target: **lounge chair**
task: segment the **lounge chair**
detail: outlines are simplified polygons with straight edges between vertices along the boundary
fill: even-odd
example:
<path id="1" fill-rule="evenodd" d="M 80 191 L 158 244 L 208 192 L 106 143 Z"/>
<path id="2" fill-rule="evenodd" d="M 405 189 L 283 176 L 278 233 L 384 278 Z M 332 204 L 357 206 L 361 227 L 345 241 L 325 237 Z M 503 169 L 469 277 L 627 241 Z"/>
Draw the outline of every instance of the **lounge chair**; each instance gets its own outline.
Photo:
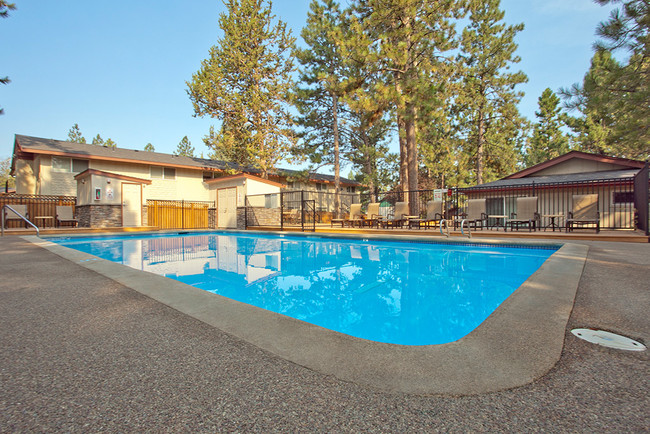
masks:
<path id="1" fill-rule="evenodd" d="M 73 211 L 73 206 L 56 206 L 56 227 L 60 227 L 62 223 L 70 223 L 72 227 L 77 226 L 78 220 L 74 218 Z"/>
<path id="2" fill-rule="evenodd" d="M 363 224 L 371 227 L 376 226 L 378 227 L 384 217 L 379 213 L 380 203 L 369 203 L 367 207 L 367 211 L 364 217 Z"/>
<path id="3" fill-rule="evenodd" d="M 521 225 L 528 225 L 529 232 L 539 228 L 540 216 L 538 212 L 538 198 L 536 197 L 520 197 L 516 198 L 516 213 L 512 213 L 511 218 L 508 222 L 512 231 L 514 230 L 516 225 L 517 231 Z"/>
<path id="4" fill-rule="evenodd" d="M 573 204 L 572 211 L 568 213 L 568 216 L 566 220 L 566 232 L 572 231 L 578 224 L 581 228 L 585 225 L 595 225 L 596 233 L 599 233 L 600 229 L 600 217 L 598 209 L 598 194 L 585 194 L 583 195 L 573 195 Z"/>
<path id="5" fill-rule="evenodd" d="M 409 210 L 408 203 L 404 202 L 396 202 L 395 205 L 393 218 L 387 219 L 383 222 L 383 227 L 398 227 L 396 226 L 402 227 L 405 221 L 406 221 L 404 217 L 409 214 Z"/>
<path id="6" fill-rule="evenodd" d="M 27 205 L 22 204 L 6 204 L 12 208 L 15 212 L 8 208 L 4 207 L 4 211 L 5 225 L 10 221 L 18 221 L 23 222 L 26 228 L 28 227 L 27 223 L 21 218 L 18 216 L 20 215 L 31 221 L 28 214 Z M 18 213 L 19 215 L 15 214 Z"/>
<path id="7" fill-rule="evenodd" d="M 349 218 L 345 220 L 344 225 L 348 225 L 348 226 L 352 227 L 357 224 L 361 227 L 363 223 L 362 215 L 361 210 L 361 204 L 350 204 L 350 213 Z"/>
<path id="8" fill-rule="evenodd" d="M 473 225 L 475 229 L 479 227 L 482 229 L 487 226 L 487 219 L 488 217 L 486 213 L 486 199 L 468 199 L 467 211 L 462 218 L 466 220 L 468 225 Z"/>
<path id="9" fill-rule="evenodd" d="M 438 225 L 440 221 L 444 218 L 444 201 L 435 200 L 431 200 L 426 203 L 427 211 L 426 218 L 422 219 L 413 219 L 409 220 L 409 223 L 412 227 L 417 225 L 418 228 L 425 227 L 425 228 Z"/>

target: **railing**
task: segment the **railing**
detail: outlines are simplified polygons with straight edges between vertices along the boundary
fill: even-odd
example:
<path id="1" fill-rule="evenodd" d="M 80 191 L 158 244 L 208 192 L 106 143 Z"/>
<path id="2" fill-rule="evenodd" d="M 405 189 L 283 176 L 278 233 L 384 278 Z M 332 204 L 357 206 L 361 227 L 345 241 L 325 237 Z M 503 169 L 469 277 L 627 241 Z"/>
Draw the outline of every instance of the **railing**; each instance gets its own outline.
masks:
<path id="1" fill-rule="evenodd" d="M 161 200 L 147 199 L 147 224 L 162 229 L 204 229 L 209 228 L 209 208 L 213 207 L 214 203 L 209 201 Z"/>
<path id="2" fill-rule="evenodd" d="M 40 237 L 40 232 L 38 227 L 31 222 L 24 216 L 10 206 L 5 204 L 0 209 L 0 235 L 4 237 L 5 225 L 5 219 L 6 209 L 11 210 L 13 213 L 27 224 L 31 225 L 36 231 L 38 236 Z"/>
<path id="3" fill-rule="evenodd" d="M 246 196 L 246 207 L 245 215 L 246 227 L 276 227 L 281 229 L 290 228 L 305 230 L 315 230 L 315 225 L 329 222 L 338 216 L 346 217 L 349 213 L 350 205 L 354 203 L 359 203 L 360 194 L 350 193 L 340 193 L 337 207 L 336 195 L 332 193 L 319 191 L 295 190 L 297 191 L 284 191 L 280 193 L 253 195 Z"/>
<path id="4" fill-rule="evenodd" d="M 54 226 L 56 221 L 56 206 L 73 206 L 73 214 L 76 203 L 76 197 L 72 196 L 27 195 L 9 193 L 11 194 L 0 194 L 0 208 L 5 205 L 26 205 L 27 209 L 27 215 L 30 221 L 42 227 L 46 225 Z M 12 220 L 6 223 L 8 228 L 16 228 L 22 226 L 22 222 Z"/>

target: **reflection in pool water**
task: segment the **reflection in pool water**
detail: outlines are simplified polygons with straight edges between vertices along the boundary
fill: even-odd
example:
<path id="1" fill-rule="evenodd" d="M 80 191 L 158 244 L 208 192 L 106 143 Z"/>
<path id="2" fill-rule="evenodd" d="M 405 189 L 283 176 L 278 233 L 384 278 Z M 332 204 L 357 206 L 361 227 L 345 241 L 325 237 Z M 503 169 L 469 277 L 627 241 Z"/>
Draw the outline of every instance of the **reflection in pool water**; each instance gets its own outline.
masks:
<path id="1" fill-rule="evenodd" d="M 73 239 L 52 240 L 60 244 L 138 269 L 162 275 L 223 296 L 357 337 L 376 341 L 408 345 L 440 344 L 457 340 L 472 331 L 486 318 L 552 254 L 554 250 L 451 245 L 284 236 L 210 233 L 212 234 Z"/>

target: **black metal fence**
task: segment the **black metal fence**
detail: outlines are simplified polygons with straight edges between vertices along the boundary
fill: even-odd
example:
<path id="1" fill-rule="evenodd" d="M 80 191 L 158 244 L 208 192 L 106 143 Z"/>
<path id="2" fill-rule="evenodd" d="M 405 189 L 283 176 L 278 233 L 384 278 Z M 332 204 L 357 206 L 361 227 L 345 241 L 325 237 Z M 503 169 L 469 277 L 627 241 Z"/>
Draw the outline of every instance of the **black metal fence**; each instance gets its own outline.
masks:
<path id="1" fill-rule="evenodd" d="M 247 197 L 247 226 L 271 226 L 283 228 L 299 228 L 312 231 L 316 224 L 328 223 L 337 216 L 344 219 L 348 217 L 351 204 L 361 203 L 363 213 L 369 203 L 379 203 L 380 214 L 385 218 L 393 218 L 396 202 L 408 202 L 410 215 L 426 217 L 427 202 L 434 199 L 444 201 L 444 216 L 447 220 L 467 212 L 467 200 L 477 198 L 486 198 L 486 214 L 510 217 L 517 212 L 517 197 L 537 197 L 542 228 L 553 223 L 562 227 L 568 214 L 573 211 L 573 195 L 597 194 L 601 229 L 634 229 L 638 226 L 646 231 L 650 225 L 648 214 L 648 165 L 635 178 L 605 179 L 572 182 L 540 183 L 532 182 L 506 186 L 435 189 L 411 191 L 397 191 L 378 194 L 364 193 L 357 194 L 341 193 L 338 207 L 334 193 L 303 191 L 295 191 Z M 496 217 L 488 221 L 489 226 L 497 224 Z M 262 209 L 275 211 L 262 213 Z"/>
<path id="2" fill-rule="evenodd" d="M 360 198 L 359 194 L 349 193 L 341 193 L 337 201 L 336 194 L 327 192 L 298 190 L 278 193 L 253 195 L 246 196 L 246 212 L 245 217 L 246 227 L 277 227 L 281 229 L 288 229 L 315 230 L 316 224 L 330 223 L 333 218 L 345 218 L 349 216 L 350 204 L 359 203 Z"/>
<path id="3" fill-rule="evenodd" d="M 634 204 L 637 214 L 637 224 L 638 228 L 644 231 L 646 235 L 650 235 L 650 167 L 650 163 L 646 162 L 645 166 L 637 174 L 634 179 Z"/>

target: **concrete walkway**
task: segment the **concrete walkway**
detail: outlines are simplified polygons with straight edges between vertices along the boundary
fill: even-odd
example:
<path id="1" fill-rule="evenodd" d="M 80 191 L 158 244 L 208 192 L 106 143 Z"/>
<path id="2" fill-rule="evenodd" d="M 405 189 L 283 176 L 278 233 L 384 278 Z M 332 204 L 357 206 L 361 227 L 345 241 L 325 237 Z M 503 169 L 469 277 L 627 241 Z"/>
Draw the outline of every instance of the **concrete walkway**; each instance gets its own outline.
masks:
<path id="1" fill-rule="evenodd" d="M 533 384 L 497 393 L 461 397 L 409 395 L 383 392 L 326 376 L 286 361 L 172 309 L 119 284 L 16 237 L 0 238 L 0 372 L 1 431 L 94 431 L 104 429 L 114 431 L 317 431 L 496 431 L 645 431 L 650 425 L 648 389 L 650 374 L 650 352 L 632 353 L 607 349 L 575 339 L 568 330 L 574 327 L 599 327 L 650 343 L 650 284 L 650 244 L 590 242 L 589 254 L 570 320 L 562 357 L 554 369 Z"/>

